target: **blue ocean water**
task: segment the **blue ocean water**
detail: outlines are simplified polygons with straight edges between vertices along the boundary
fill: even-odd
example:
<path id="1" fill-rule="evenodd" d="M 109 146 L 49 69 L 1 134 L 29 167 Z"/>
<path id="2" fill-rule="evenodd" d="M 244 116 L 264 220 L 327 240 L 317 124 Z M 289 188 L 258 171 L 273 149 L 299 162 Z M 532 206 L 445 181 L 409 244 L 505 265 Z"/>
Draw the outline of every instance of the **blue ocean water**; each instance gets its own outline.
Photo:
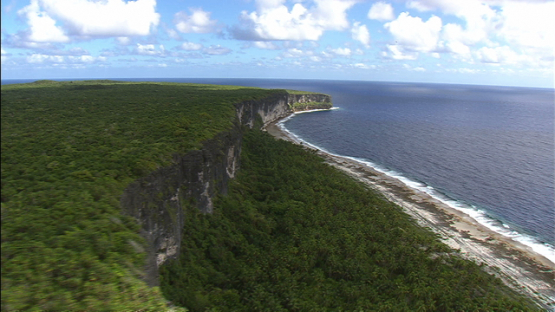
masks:
<path id="1" fill-rule="evenodd" d="M 400 178 L 412 187 L 428 193 L 465 212 L 492 229 L 527 244 L 551 259 L 555 258 L 555 187 L 555 150 L 554 146 L 555 90 L 549 89 L 485 86 L 349 81 L 249 79 L 121 79 L 123 80 L 189 82 L 294 89 L 330 94 L 338 110 L 296 115 L 283 125 L 302 140 L 334 154 L 355 158 L 391 175 Z"/>

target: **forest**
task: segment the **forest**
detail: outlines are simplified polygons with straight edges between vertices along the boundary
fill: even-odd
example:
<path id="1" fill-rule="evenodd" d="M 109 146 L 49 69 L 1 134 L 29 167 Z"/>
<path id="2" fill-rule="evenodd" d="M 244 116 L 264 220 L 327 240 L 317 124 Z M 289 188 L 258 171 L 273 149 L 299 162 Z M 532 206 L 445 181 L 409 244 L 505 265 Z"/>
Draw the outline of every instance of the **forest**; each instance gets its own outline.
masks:
<path id="1" fill-rule="evenodd" d="M 29 84 L 3 85 L 1 91 L 1 158 L 2 310 L 140 310 L 146 308 L 158 310 L 167 306 L 157 287 L 148 287 L 142 279 L 145 256 L 145 243 L 136 220 L 121 214 L 119 197 L 128 184 L 152 171 L 171 163 L 173 153 L 182 154 L 202 146 L 202 142 L 231 127 L 236 117 L 233 104 L 241 101 L 266 97 L 278 91 L 239 87 L 185 84 L 129 83 L 110 81 L 74 81 L 70 82 L 39 81 Z"/>
<path id="2" fill-rule="evenodd" d="M 487 273 L 476 263 L 462 259 L 458 252 L 447 247 L 430 231 L 419 226 L 397 206 L 327 164 L 313 152 L 288 142 L 275 139 L 263 131 L 246 131 L 239 175 L 232 183 L 228 195 L 217 198 L 213 215 L 202 214 L 192 208 L 183 233 L 181 258 L 161 267 L 162 289 L 164 295 L 174 303 L 194 311 L 532 311 L 538 309 L 534 304 L 503 284 L 501 280 Z"/>
<path id="3" fill-rule="evenodd" d="M 245 129 L 240 171 L 228 194 L 215 198 L 214 214 L 202 214 L 192 206 L 188 207 L 180 258 L 161 267 L 161 287 L 150 287 L 143 281 L 146 244 L 136 220 L 122 214 L 119 199 L 124 189 L 132 182 L 172 163 L 172 156 L 201 148 L 203 142 L 232 127 L 236 117 L 234 103 L 262 98 L 285 91 L 229 86 L 98 81 L 39 81 L 28 84 L 3 85 L 1 91 L 1 211 L 2 311 L 54 310 L 121 311 L 171 310 L 210 311 L 337 311 L 341 310 L 388 311 L 444 310 L 520 311 L 537 310 L 535 305 L 472 262 L 464 260 L 429 231 L 419 227 L 396 206 L 326 164 L 314 154 L 290 143 L 278 141 L 261 131 Z"/>

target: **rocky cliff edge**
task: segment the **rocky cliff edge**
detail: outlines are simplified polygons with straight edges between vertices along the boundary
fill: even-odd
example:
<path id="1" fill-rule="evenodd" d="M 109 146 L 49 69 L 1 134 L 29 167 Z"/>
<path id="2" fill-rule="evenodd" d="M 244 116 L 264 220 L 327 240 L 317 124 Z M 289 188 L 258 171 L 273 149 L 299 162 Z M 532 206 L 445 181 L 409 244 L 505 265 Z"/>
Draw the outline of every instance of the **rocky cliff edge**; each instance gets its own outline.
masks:
<path id="1" fill-rule="evenodd" d="M 303 103 L 307 110 L 311 108 L 310 103 L 328 103 L 331 108 L 331 96 L 322 94 L 292 94 L 282 91 L 260 100 L 251 100 L 235 104 L 237 116 L 232 128 L 203 143 L 202 149 L 191 151 L 183 155 L 174 155 L 174 165 L 156 170 L 147 176 L 135 181 L 128 186 L 121 197 L 121 205 L 124 213 L 133 216 L 142 225 L 141 234 L 147 241 L 147 265 L 145 271 L 145 281 L 152 286 L 159 285 L 158 268 L 169 259 L 177 258 L 180 253 L 183 226 L 186 218 L 184 206 L 191 203 L 204 213 L 213 213 L 213 198 L 218 194 L 226 194 L 229 180 L 233 179 L 239 167 L 242 142 L 242 132 L 245 126 L 249 128 L 261 128 L 300 109 L 297 103 Z"/>

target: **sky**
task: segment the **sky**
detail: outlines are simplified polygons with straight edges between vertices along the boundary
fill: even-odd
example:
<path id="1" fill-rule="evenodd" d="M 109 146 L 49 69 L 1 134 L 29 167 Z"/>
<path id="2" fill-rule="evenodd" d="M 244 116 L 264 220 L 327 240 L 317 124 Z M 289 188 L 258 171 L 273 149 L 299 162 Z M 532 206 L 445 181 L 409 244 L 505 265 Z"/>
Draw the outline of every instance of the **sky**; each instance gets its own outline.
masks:
<path id="1" fill-rule="evenodd" d="M 137 0 L 2 0 L 1 5 L 1 79 L 85 79 L 108 78 L 278 78 L 450 83 L 554 88 L 555 14 L 555 1 L 527 0 L 395 0 L 384 1 L 338 0 Z"/>

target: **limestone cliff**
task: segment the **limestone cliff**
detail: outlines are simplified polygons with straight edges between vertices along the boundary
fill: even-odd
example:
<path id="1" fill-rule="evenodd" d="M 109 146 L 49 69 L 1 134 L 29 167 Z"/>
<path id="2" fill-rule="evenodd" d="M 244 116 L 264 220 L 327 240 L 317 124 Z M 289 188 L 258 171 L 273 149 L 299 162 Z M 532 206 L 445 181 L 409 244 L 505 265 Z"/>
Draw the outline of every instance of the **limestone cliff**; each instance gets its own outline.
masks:
<path id="1" fill-rule="evenodd" d="M 229 180 L 233 178 L 239 168 L 243 127 L 262 127 L 292 113 L 292 108 L 295 103 L 307 103 L 312 102 L 331 103 L 331 96 L 320 94 L 290 94 L 284 91 L 263 99 L 246 101 L 235 104 L 237 117 L 233 127 L 226 132 L 221 133 L 214 138 L 205 142 L 202 149 L 191 151 L 183 155 L 174 155 L 174 165 L 160 169 L 130 184 L 121 197 L 122 212 L 136 218 L 142 227 L 142 234 L 148 242 L 147 257 L 146 280 L 149 285 L 158 285 L 158 267 L 166 261 L 179 255 L 183 227 L 185 219 L 184 208 L 186 203 L 191 203 L 205 213 L 210 213 L 214 210 L 212 200 L 217 193 L 226 194 Z"/>

